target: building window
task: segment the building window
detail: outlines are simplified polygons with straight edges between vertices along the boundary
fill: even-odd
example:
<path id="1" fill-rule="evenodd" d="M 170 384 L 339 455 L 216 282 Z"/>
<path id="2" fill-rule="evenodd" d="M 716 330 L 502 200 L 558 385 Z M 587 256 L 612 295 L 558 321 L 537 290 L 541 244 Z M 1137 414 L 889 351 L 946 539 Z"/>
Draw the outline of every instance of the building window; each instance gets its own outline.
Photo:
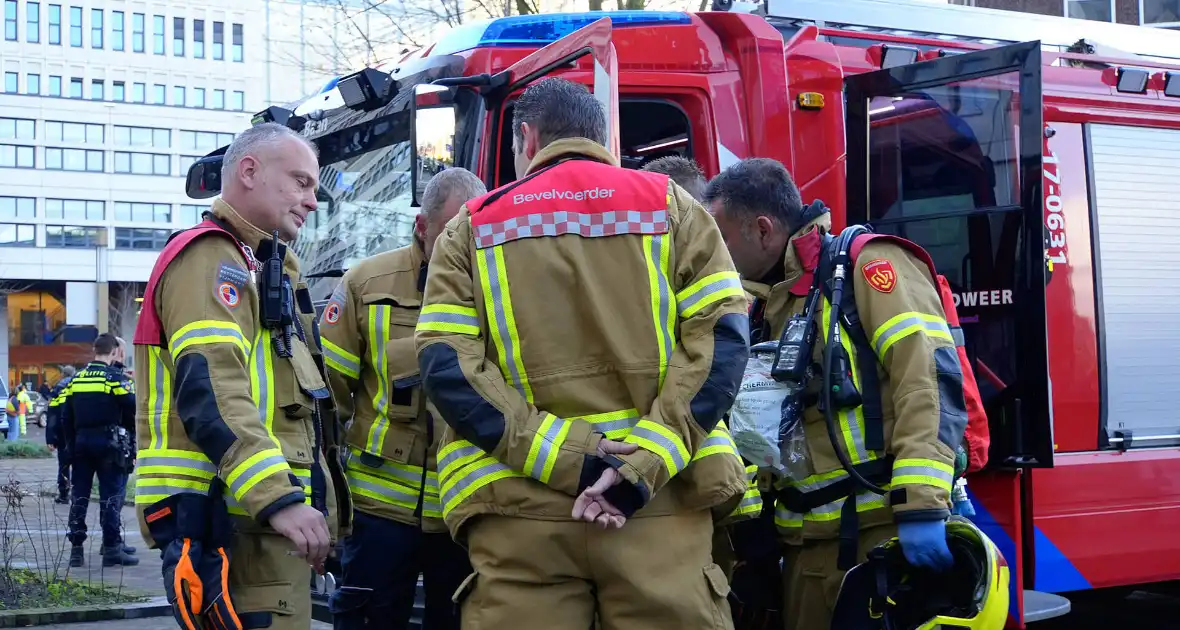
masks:
<path id="1" fill-rule="evenodd" d="M 233 141 L 234 134 L 228 133 L 220 133 L 200 131 L 194 131 L 182 130 L 180 133 L 180 145 L 178 149 L 204 152 L 208 152 L 229 144 Z"/>
<path id="2" fill-rule="evenodd" d="M 83 79 L 79 78 L 71 78 L 70 83 L 70 98 L 75 98 L 80 99 L 83 95 Z"/>
<path id="3" fill-rule="evenodd" d="M 180 106 L 185 106 L 185 86 L 174 86 L 174 90 L 173 105 Z"/>
<path id="4" fill-rule="evenodd" d="M 221 22 L 213 22 L 213 60 L 224 60 L 224 52 L 223 48 L 224 42 L 224 24 Z"/>
<path id="5" fill-rule="evenodd" d="M 1141 0 L 1142 14 L 1142 23 L 1154 25 L 1162 24 L 1175 25 L 1180 25 L 1180 0 Z"/>
<path id="6" fill-rule="evenodd" d="M 193 88 L 193 101 L 192 106 L 198 108 L 205 108 L 205 88 Z"/>
<path id="7" fill-rule="evenodd" d="M 185 45 L 185 18 L 181 17 L 174 17 L 173 52 L 174 56 L 183 57 L 185 53 L 184 51 Z"/>
<path id="8" fill-rule="evenodd" d="M 125 92 L 125 83 L 120 81 L 113 82 L 112 91 L 112 100 L 118 102 L 124 102 L 126 97 Z"/>
<path id="9" fill-rule="evenodd" d="M 35 226 L 26 224 L 12 224 L 0 223 L 0 246 L 10 246 L 31 247 L 35 246 Z"/>
<path id="10" fill-rule="evenodd" d="M 35 218 L 35 198 L 23 197 L 13 197 L 5 196 L 0 198 L 0 218 L 7 219 L 30 218 Z"/>
<path id="11" fill-rule="evenodd" d="M 146 103 L 146 85 L 142 83 L 133 83 L 133 91 L 132 100 L 136 103 Z"/>
<path id="12" fill-rule="evenodd" d="M 171 223 L 171 204 L 149 203 L 115 202 L 115 221 L 126 221 L 160 223 Z"/>
<path id="13" fill-rule="evenodd" d="M 45 169 L 50 170 L 57 170 L 87 172 L 103 172 L 103 151 L 96 150 L 52 148 L 48 147 L 45 150 Z"/>
<path id="14" fill-rule="evenodd" d="M 166 103 L 166 86 L 162 84 L 156 84 L 153 86 L 154 90 L 154 104 L 163 105 Z"/>
<path id="15" fill-rule="evenodd" d="M 35 139 L 35 121 L 30 119 L 8 118 L 0 118 L 0 139 L 8 139 L 31 140 Z"/>
<path id="16" fill-rule="evenodd" d="M 49 11 L 48 16 L 49 21 L 48 28 L 48 43 L 52 45 L 61 45 L 61 6 L 53 4 L 48 6 Z"/>
<path id="17" fill-rule="evenodd" d="M 243 25 L 234 23 L 232 26 L 232 60 L 235 62 L 243 62 L 244 58 L 244 40 Z"/>
<path id="18" fill-rule="evenodd" d="M 143 53 L 145 49 L 145 15 L 141 13 L 133 13 L 133 52 L 139 53 Z"/>
<path id="19" fill-rule="evenodd" d="M 1098 21 L 1112 22 L 1114 13 L 1113 8 L 1113 0 L 1066 0 L 1066 17 Z"/>
<path id="20" fill-rule="evenodd" d="M 196 58 L 205 58 L 204 48 L 205 44 L 205 21 L 194 19 L 193 24 L 193 35 L 194 39 L 193 56 Z"/>
<path id="21" fill-rule="evenodd" d="M 18 9 L 16 0 L 5 0 L 5 39 L 9 41 L 17 41 L 17 27 Z"/>
<path id="22" fill-rule="evenodd" d="M 91 87 L 91 100 L 104 100 L 105 96 L 104 91 L 104 81 L 100 80 L 92 80 Z"/>
<path id="23" fill-rule="evenodd" d="M 46 199 L 46 217 L 52 219 L 77 220 L 103 220 L 105 216 L 105 203 L 101 201 L 68 199 Z"/>
<path id="24" fill-rule="evenodd" d="M 94 248 L 103 245 L 105 228 L 77 226 L 46 226 L 46 247 L 79 248 Z"/>
<path id="25" fill-rule="evenodd" d="M 244 92 L 240 91 L 232 91 L 231 108 L 235 111 L 244 111 L 245 107 L 244 102 Z"/>
<path id="26" fill-rule="evenodd" d="M 172 232 L 171 230 L 142 228 L 116 228 L 116 247 L 122 249 L 153 250 L 162 250 L 166 244 Z"/>
<path id="27" fill-rule="evenodd" d="M 0 167 L 13 168 L 35 168 L 34 147 L 30 146 L 0 145 Z"/>
<path id="28" fill-rule="evenodd" d="M 180 205 L 179 218 L 182 225 L 189 226 L 195 225 L 201 221 L 201 216 L 204 211 L 208 210 L 208 206 L 184 204 L 186 205 Z"/>
<path id="29" fill-rule="evenodd" d="M 26 41 L 30 43 L 39 43 L 40 39 L 40 19 L 39 2 L 26 2 Z"/>
<path id="30" fill-rule="evenodd" d="M 153 52 L 157 55 L 165 55 L 165 17 L 160 15 L 155 15 L 153 18 Z"/>
<path id="31" fill-rule="evenodd" d="M 112 11 L 112 50 L 119 51 L 124 51 L 125 32 L 124 12 L 120 11 Z"/>
<path id="32" fill-rule="evenodd" d="M 124 152 L 115 152 L 115 167 L 114 172 L 118 173 L 152 175 L 171 175 L 171 162 L 170 155 Z"/>
<path id="33" fill-rule="evenodd" d="M 26 94 L 38 95 L 41 93 L 40 74 L 26 74 Z"/>
<path id="34" fill-rule="evenodd" d="M 50 75 L 49 80 L 49 96 L 62 97 L 62 77 L 54 75 Z"/>
<path id="35" fill-rule="evenodd" d="M 140 127 L 118 126 L 117 124 L 114 128 L 114 144 L 119 146 L 140 147 L 167 148 L 171 146 L 169 129 Z"/>
<path id="36" fill-rule="evenodd" d="M 92 9 L 91 29 L 92 39 L 91 47 L 95 49 L 102 49 L 104 45 L 103 39 L 104 17 L 102 9 Z"/>
<path id="37" fill-rule="evenodd" d="M 73 47 L 83 47 L 83 28 L 82 21 L 83 17 L 82 8 L 70 6 L 70 45 Z"/>
<path id="38" fill-rule="evenodd" d="M 104 126 L 100 124 L 51 121 L 44 122 L 47 141 L 56 142 L 87 144 L 104 144 Z"/>
<path id="39" fill-rule="evenodd" d="M 4 88 L 6 93 L 18 93 L 19 87 L 19 75 L 15 72 L 5 72 L 5 86 Z"/>
<path id="40" fill-rule="evenodd" d="M 213 103 L 212 108 L 217 109 L 225 109 L 225 90 L 221 89 L 215 89 L 213 92 Z"/>

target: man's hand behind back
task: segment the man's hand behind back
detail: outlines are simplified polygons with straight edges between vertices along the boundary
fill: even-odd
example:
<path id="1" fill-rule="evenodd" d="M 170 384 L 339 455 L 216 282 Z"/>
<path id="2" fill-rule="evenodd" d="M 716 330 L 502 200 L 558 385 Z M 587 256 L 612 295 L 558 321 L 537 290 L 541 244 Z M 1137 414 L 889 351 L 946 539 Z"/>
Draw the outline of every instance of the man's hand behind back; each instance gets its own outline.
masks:
<path id="1" fill-rule="evenodd" d="M 269 519 L 270 526 L 290 540 L 305 557 L 310 565 L 320 571 L 330 551 L 330 536 L 326 519 L 320 511 L 304 503 L 297 503 L 282 508 Z"/>
<path id="2" fill-rule="evenodd" d="M 621 511 L 604 498 L 604 493 L 611 487 L 623 481 L 622 476 L 616 469 L 607 467 L 595 483 L 586 489 L 576 498 L 572 514 L 573 518 L 597 524 L 604 529 L 611 527 L 620 528 L 627 522 Z M 637 450 L 637 445 L 609 440 L 604 438 L 598 443 L 598 456 L 631 454 Z"/>

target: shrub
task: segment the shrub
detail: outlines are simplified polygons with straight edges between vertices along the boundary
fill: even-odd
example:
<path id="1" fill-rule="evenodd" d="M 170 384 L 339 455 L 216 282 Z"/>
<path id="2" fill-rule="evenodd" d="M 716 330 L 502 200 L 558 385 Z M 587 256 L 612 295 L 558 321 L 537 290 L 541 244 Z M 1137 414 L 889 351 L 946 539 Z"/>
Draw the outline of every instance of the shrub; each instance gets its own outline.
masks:
<path id="1" fill-rule="evenodd" d="M 8 441 L 0 442 L 0 459 L 11 458 L 51 458 L 53 454 L 46 445 L 31 441 L 22 440 L 13 442 Z"/>

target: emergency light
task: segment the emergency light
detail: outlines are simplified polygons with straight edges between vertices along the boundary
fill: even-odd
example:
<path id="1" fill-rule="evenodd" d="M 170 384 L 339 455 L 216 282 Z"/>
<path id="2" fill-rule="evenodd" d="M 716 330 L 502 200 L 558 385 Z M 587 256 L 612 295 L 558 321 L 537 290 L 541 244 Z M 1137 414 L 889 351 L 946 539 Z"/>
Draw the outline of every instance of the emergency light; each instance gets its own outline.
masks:
<path id="1" fill-rule="evenodd" d="M 1116 87 L 1117 91 L 1142 94 L 1146 93 L 1150 74 L 1145 70 L 1136 68 L 1120 67 L 1117 72 L 1117 78 Z"/>
<path id="2" fill-rule="evenodd" d="M 604 17 L 610 17 L 613 29 L 674 25 L 688 25 L 692 23 L 691 18 L 687 13 L 667 11 L 594 11 L 557 17 L 542 15 L 514 16 L 464 26 L 454 29 L 440 40 L 431 51 L 436 55 L 447 55 L 475 48 L 520 46 L 529 47 L 551 43 L 597 21 Z"/>
<path id="3" fill-rule="evenodd" d="M 1180 73 L 1167 72 L 1165 75 L 1165 79 L 1164 92 L 1166 96 L 1173 97 L 1180 97 Z"/>

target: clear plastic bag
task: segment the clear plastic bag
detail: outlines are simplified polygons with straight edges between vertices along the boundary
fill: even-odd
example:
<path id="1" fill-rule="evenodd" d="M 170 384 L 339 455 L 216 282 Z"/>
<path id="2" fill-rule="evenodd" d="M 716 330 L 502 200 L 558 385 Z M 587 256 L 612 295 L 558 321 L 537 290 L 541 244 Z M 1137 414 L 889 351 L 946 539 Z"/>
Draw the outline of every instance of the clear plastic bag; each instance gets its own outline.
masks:
<path id="1" fill-rule="evenodd" d="M 741 455 L 747 460 L 761 468 L 769 469 L 777 475 L 800 480 L 809 474 L 808 453 L 801 422 L 797 418 L 802 414 L 796 413 L 793 423 L 783 413 L 790 410 L 784 406 L 797 401 L 790 386 L 774 379 L 772 373 L 777 342 L 767 342 L 753 347 L 733 406 L 730 411 L 729 429 Z"/>

